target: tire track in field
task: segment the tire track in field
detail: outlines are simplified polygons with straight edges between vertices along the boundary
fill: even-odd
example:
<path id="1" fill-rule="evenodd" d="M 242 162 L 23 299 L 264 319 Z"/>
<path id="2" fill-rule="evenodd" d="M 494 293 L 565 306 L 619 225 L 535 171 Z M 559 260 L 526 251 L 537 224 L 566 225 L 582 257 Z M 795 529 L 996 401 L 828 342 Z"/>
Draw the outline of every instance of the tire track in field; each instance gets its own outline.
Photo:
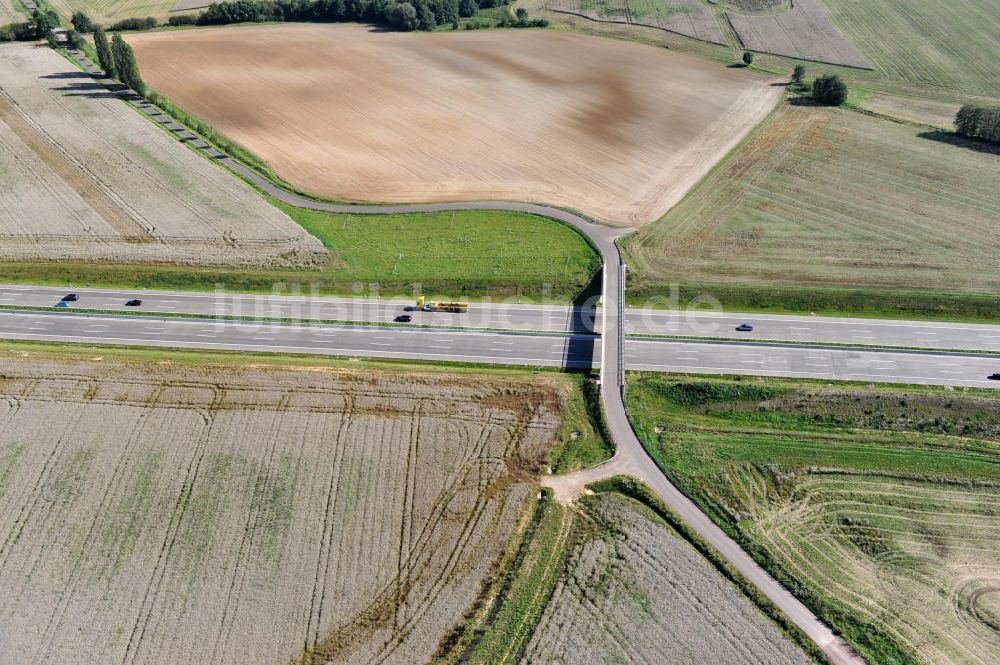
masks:
<path id="1" fill-rule="evenodd" d="M 399 536 L 399 545 L 397 553 L 397 578 L 403 581 L 403 585 L 407 587 L 411 584 L 411 580 L 404 568 L 405 559 L 413 534 L 413 503 L 416 490 L 416 470 L 419 458 L 419 444 L 421 421 L 425 400 L 419 400 L 411 412 L 411 433 L 406 460 L 406 466 L 403 502 L 400 521 Z M 394 609 L 393 623 L 398 626 L 399 614 L 401 610 L 405 613 L 398 603 Z"/>
<path id="2" fill-rule="evenodd" d="M 153 413 L 153 409 L 144 409 L 134 422 L 122 451 L 118 457 L 110 479 L 88 526 L 85 537 L 75 556 L 71 573 L 48 620 L 46 629 L 42 632 L 43 638 L 31 662 L 40 663 L 48 659 L 48 655 L 52 653 L 52 643 L 62 626 L 79 582 L 83 577 L 84 565 L 84 556 L 89 553 L 97 532 L 97 526 L 107 514 L 106 510 L 119 489 L 126 469 L 131 461 L 131 453 L 140 439 L 146 424 Z"/>
<path id="3" fill-rule="evenodd" d="M 146 588 L 121 661 L 121 665 L 128 665 L 134 663 L 152 615 L 159 590 L 167 571 L 167 565 L 196 482 L 198 478 L 206 449 L 211 439 L 216 423 L 214 406 L 218 403 L 218 389 L 212 406 L 207 409 L 195 409 L 201 414 L 205 424 L 204 432 L 196 445 L 192 459 L 186 470 L 184 480 L 165 532 L 158 559 Z"/>
<path id="4" fill-rule="evenodd" d="M 284 430 L 285 421 L 288 414 L 287 407 L 291 396 L 286 392 L 280 399 L 268 430 L 269 434 L 265 440 L 270 442 L 264 463 L 259 467 L 254 481 L 248 518 L 245 523 L 240 545 L 233 563 L 233 573 L 223 606 L 223 612 L 212 648 L 209 662 L 216 663 L 221 660 L 218 656 L 219 648 L 225 649 L 229 642 L 239 609 L 239 602 L 245 583 L 249 567 L 249 559 L 260 522 L 264 498 L 262 490 L 265 490 L 271 478 L 275 452 L 279 438 L 278 434 Z"/>
<path id="5" fill-rule="evenodd" d="M 304 643 L 304 648 L 308 651 L 321 640 L 319 634 L 321 628 L 323 607 L 326 591 L 326 583 L 331 557 L 334 515 L 334 508 L 340 484 L 344 454 L 348 446 L 344 435 L 349 429 L 356 406 L 356 398 L 351 394 L 343 393 L 345 403 L 341 412 L 341 421 L 338 426 L 335 438 L 335 454 L 332 463 L 319 550 L 317 556 L 316 568 Z"/>
<path id="6" fill-rule="evenodd" d="M 82 403 L 78 403 L 75 411 L 71 417 L 67 419 L 66 426 L 47 456 L 37 476 L 30 492 L 28 501 L 22 504 L 8 534 L 0 546 L 0 574 L 2 574 L 12 551 L 42 497 L 41 490 L 51 474 L 56 460 L 62 456 L 63 445 L 69 437 L 75 433 L 76 429 L 84 414 L 86 406 Z"/>
<path id="7" fill-rule="evenodd" d="M 135 211 L 126 210 L 124 202 L 116 199 L 81 162 L 75 159 L 50 136 L 33 123 L 19 110 L 16 101 L 5 91 L 0 88 L 0 118 L 42 162 L 127 241 L 138 242 L 154 241 L 150 224 L 137 221 Z"/>

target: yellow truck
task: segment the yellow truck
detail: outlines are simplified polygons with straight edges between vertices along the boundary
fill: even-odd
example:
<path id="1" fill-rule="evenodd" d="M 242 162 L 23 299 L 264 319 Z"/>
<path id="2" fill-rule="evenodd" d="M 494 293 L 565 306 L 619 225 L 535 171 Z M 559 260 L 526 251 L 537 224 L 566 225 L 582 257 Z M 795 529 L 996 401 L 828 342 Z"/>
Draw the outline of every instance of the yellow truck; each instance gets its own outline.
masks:
<path id="1" fill-rule="evenodd" d="M 437 311 L 459 313 L 464 313 L 468 311 L 469 307 L 468 303 L 458 302 L 428 301 L 422 296 L 417 299 L 416 305 L 418 309 L 425 311 Z"/>

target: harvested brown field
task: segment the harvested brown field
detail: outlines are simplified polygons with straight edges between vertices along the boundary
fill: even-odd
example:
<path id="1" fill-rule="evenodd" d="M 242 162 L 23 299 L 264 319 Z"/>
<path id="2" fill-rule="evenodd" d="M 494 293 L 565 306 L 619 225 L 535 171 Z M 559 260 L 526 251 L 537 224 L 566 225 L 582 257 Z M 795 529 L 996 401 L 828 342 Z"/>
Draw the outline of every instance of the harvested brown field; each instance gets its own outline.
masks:
<path id="1" fill-rule="evenodd" d="M 301 24 L 147 33 L 130 36 L 146 78 L 153 87 L 269 162 L 280 176 L 297 187 L 325 196 L 380 201 L 470 200 L 477 199 L 533 200 L 574 208 L 611 223 L 640 224 L 659 218 L 770 110 L 783 92 L 765 77 L 642 46 L 551 31 L 506 30 L 419 34 L 374 31 L 366 26 Z"/>
<path id="2" fill-rule="evenodd" d="M 706 663 L 790 665 L 811 663 L 810 659 L 782 635 L 781 631 L 730 583 L 723 579 L 698 553 L 645 507 L 618 495 L 598 495 L 581 499 L 589 532 L 569 555 L 567 570 L 549 602 L 525 654 L 524 663 Z"/>
<path id="3" fill-rule="evenodd" d="M 144 263 L 247 267 L 305 267 L 325 262 L 326 254 L 321 243 L 231 175 L 185 147 L 51 50 L 26 43 L 0 46 L 0 261 L 80 260 L 89 262 Z"/>
<path id="4" fill-rule="evenodd" d="M 325 662 L 354 664 L 428 662 L 441 640 L 475 600 L 509 540 L 529 513 L 537 490 L 533 474 L 558 426 L 563 379 L 507 375 L 491 384 L 475 376 L 301 367 L 211 365 L 122 354 L 75 360 L 34 351 L 0 356 L 0 661 L 7 663 L 127 663 L 186 664 Z"/>
<path id="5" fill-rule="evenodd" d="M 709 6 L 699 0 L 545 0 L 543 5 L 546 10 L 580 15 L 594 20 L 642 25 L 659 28 L 704 41 L 725 45 L 729 44 Z"/>
<path id="6" fill-rule="evenodd" d="M 735 12 L 727 12 L 727 16 L 743 44 L 748 50 L 770 53 L 804 59 L 868 69 L 872 69 L 872 64 L 847 40 L 830 19 L 817 0 L 795 0 L 788 10 L 759 14 L 746 14 Z"/>

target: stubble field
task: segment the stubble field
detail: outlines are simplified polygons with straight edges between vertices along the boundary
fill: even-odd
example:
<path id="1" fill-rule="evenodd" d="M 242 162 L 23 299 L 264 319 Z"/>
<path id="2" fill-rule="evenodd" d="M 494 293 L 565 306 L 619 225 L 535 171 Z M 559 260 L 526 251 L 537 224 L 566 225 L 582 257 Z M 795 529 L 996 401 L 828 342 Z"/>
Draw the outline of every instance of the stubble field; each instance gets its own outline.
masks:
<path id="1" fill-rule="evenodd" d="M 841 33 L 829 18 L 818 0 L 795 0 L 789 8 L 770 11 L 760 14 L 728 13 L 729 19 L 744 46 L 750 50 L 861 68 L 871 68 L 871 64 Z"/>
<path id="2" fill-rule="evenodd" d="M 543 5 L 546 10 L 577 14 L 595 20 L 650 26 L 709 42 L 724 45 L 728 43 L 709 6 L 699 0 L 545 0 Z"/>
<path id="3" fill-rule="evenodd" d="M 787 103 L 761 125 L 760 130 L 662 220 L 626 240 L 640 276 L 632 285 L 674 282 L 776 285 L 994 293 L 1000 288 L 1000 257 L 996 250 L 996 231 L 1000 222 L 1000 203 L 992 185 L 1000 179 L 1000 162 L 995 155 L 941 140 L 941 135 L 920 127 L 877 119 L 853 111 Z"/>
<path id="4" fill-rule="evenodd" d="M 16 22 L 23 21 L 26 17 L 16 10 L 12 0 L 4 0 L 0 2 L 0 25 Z"/>
<path id="5" fill-rule="evenodd" d="M 51 0 L 50 4 L 58 10 L 65 16 L 70 16 L 76 11 L 83 11 L 96 21 L 102 24 L 106 24 L 127 18 L 152 16 L 162 21 L 175 14 L 172 10 L 179 4 L 178 0 Z M 207 0 L 195 6 L 206 6 L 211 3 Z"/>
<path id="6" fill-rule="evenodd" d="M 147 80 L 160 92 L 270 163 L 278 175 L 299 188 L 330 197 L 385 201 L 471 200 L 478 199 L 533 200 L 570 207 L 614 224 L 642 224 L 662 215 L 773 106 L 782 93 L 766 77 L 632 44 L 545 31 L 502 31 L 420 34 L 378 33 L 365 26 L 307 24 L 148 33 L 130 36 Z"/>
<path id="7" fill-rule="evenodd" d="M 835 386 L 809 381 L 748 379 L 723 380 L 636 375 L 629 386 L 633 418 L 645 446 L 670 477 L 781 580 L 852 643 L 872 663 L 986 665 L 1000 660 L 1000 510 L 1000 402 L 994 394 L 908 387 Z"/>
<path id="8" fill-rule="evenodd" d="M 983 55 L 1000 53 L 1000 4 L 995 0 L 965 0 L 961 2 L 941 2 L 937 0 L 867 0 L 863 3 L 852 0 L 819 0 L 839 28 L 874 64 L 884 78 L 916 84 L 931 94 L 960 95 L 983 95 L 1000 99 L 1000 71 L 991 58 Z"/>
<path id="9" fill-rule="evenodd" d="M 149 663 L 426 662 L 476 598 L 534 497 L 534 473 L 559 424 L 560 393 L 567 385 L 557 377 L 529 379 L 511 375 L 492 385 L 472 376 L 237 365 L 208 366 L 189 359 L 136 360 L 136 352 L 81 359 L 35 352 L 5 353 L 0 360 L 0 626 L 3 663 Z"/>
<path id="10" fill-rule="evenodd" d="M 249 267 L 301 268 L 324 265 L 327 257 L 321 243 L 231 175 L 189 150 L 51 50 L 30 44 L 11 44 L 0 47 L 0 261 L 70 261 Z"/>
<path id="11" fill-rule="evenodd" d="M 812 661 L 781 634 L 780 630 L 732 585 L 720 577 L 701 555 L 644 506 L 619 495 L 605 494 L 582 498 L 583 514 L 575 518 L 581 534 L 568 557 L 565 570 L 528 645 L 522 663 L 702 663 L 804 665 Z"/>

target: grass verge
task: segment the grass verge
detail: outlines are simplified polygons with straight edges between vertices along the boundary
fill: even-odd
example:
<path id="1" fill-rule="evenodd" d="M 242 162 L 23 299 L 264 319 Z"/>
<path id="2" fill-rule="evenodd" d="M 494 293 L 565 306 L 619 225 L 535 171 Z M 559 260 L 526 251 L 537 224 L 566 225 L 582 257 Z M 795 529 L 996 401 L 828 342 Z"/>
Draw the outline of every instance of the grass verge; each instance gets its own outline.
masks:
<path id="1" fill-rule="evenodd" d="M 552 474 L 564 474 L 595 465 L 609 459 L 614 453 L 612 439 L 607 433 L 601 408 L 599 389 L 594 380 L 588 373 L 575 372 L 567 375 L 575 383 L 576 389 L 564 394 L 564 420 L 556 436 L 556 442 L 549 448 L 546 459 Z"/>
<path id="2" fill-rule="evenodd" d="M 449 644 L 444 645 L 434 663 L 460 662 L 469 664 L 512 665 L 518 662 L 550 597 L 563 570 L 574 518 L 570 510 L 556 502 L 549 490 L 544 490 L 521 545 L 490 609 L 477 625 L 460 626 Z"/>
<path id="3" fill-rule="evenodd" d="M 696 309 L 714 301 L 719 303 L 724 310 L 745 312 L 801 315 L 814 313 L 821 316 L 843 316 L 869 318 L 929 320 L 981 323 L 1000 322 L 1000 296 L 987 294 L 943 293 L 868 289 L 799 287 L 783 285 L 758 285 L 691 283 L 669 284 L 644 281 L 640 278 L 630 286 L 625 298 L 628 306 L 645 308 Z"/>
<path id="4" fill-rule="evenodd" d="M 248 269 L 244 270 L 182 266 L 117 265 L 74 263 L 0 263 L 0 281 L 43 285 L 200 290 L 209 291 L 220 287 L 230 292 L 412 297 L 419 293 L 460 298 L 520 297 L 553 302 L 570 302 L 586 287 L 600 263 L 596 253 L 585 239 L 568 226 L 529 214 L 486 211 L 465 211 L 453 213 L 419 213 L 364 216 L 313 211 L 275 204 L 324 243 L 331 255 L 329 264 L 320 270 Z"/>

